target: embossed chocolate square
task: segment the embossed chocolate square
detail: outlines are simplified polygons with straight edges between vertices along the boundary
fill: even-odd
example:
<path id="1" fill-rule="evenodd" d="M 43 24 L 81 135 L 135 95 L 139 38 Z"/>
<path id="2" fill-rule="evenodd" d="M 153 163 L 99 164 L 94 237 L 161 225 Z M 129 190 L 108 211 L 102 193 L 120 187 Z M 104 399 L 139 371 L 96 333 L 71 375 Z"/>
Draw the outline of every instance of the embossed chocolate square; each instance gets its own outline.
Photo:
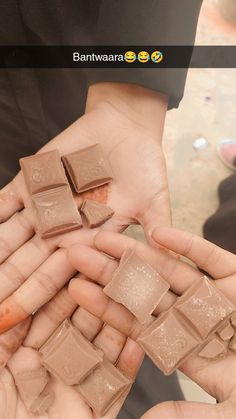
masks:
<path id="1" fill-rule="evenodd" d="M 198 347 L 200 341 L 198 339 L 190 330 L 186 328 L 184 323 L 174 314 L 173 310 L 163 313 L 140 334 L 137 340 L 137 342 L 143 349 L 147 355 L 151 358 L 155 365 L 163 371 L 165 375 L 169 375 Z"/>
<path id="2" fill-rule="evenodd" d="M 99 226 L 105 222 L 113 216 L 114 212 L 111 208 L 105 205 L 100 203 L 93 200 L 88 199 L 83 202 L 83 203 L 80 209 L 81 213 L 83 213 L 86 219 L 89 228 L 93 228 Z"/>
<path id="3" fill-rule="evenodd" d="M 103 352 L 97 349 L 73 326 L 69 320 L 65 320 L 40 349 L 40 353 L 42 357 L 42 362 L 47 370 L 61 380 L 67 385 L 73 385 L 78 384 L 83 380 L 103 361 Z"/>
<path id="4" fill-rule="evenodd" d="M 32 204 L 35 211 L 37 223 L 36 224 L 36 232 L 40 234 L 42 238 L 47 238 L 74 230 L 82 227 L 82 222 L 80 214 L 77 208 L 70 189 L 69 186 L 63 186 L 59 188 L 49 190 L 32 196 Z"/>
<path id="5" fill-rule="evenodd" d="M 235 309 L 233 305 L 215 285 L 206 277 L 204 277 L 185 292 L 183 296 L 178 299 L 174 307 L 179 313 L 184 316 L 185 320 L 191 324 L 199 335 L 204 339 L 212 332 L 216 330 L 222 320 L 226 319 Z"/>
<path id="6" fill-rule="evenodd" d="M 108 361 L 104 359 L 103 363 L 95 370 L 81 383 L 76 388 L 79 392 L 84 398 L 91 408 L 100 416 L 104 416 L 107 412 L 118 399 L 124 395 L 131 385 L 133 381 L 128 378 L 117 368 Z"/>
<path id="7" fill-rule="evenodd" d="M 123 254 L 119 267 L 114 274 L 110 282 L 105 286 L 104 291 L 106 295 L 107 295 L 115 301 L 125 306 L 141 323 L 145 323 L 151 319 L 151 315 L 154 310 L 164 295 L 169 290 L 170 286 L 152 267 L 141 259 L 135 252 L 135 250 L 129 249 Z"/>
<path id="8" fill-rule="evenodd" d="M 50 189 L 56 188 L 68 184 L 63 165 L 58 150 L 53 150 L 48 152 L 38 154 L 20 159 L 20 164 L 24 177 L 27 188 L 30 194 L 36 194 L 43 191 Z"/>
<path id="9" fill-rule="evenodd" d="M 63 162 L 66 168 L 75 189 L 78 193 L 106 184 L 112 180 L 112 173 L 111 168 L 108 161 L 105 157 L 103 153 L 102 148 L 99 144 L 96 144 L 69 154 L 62 157 Z"/>

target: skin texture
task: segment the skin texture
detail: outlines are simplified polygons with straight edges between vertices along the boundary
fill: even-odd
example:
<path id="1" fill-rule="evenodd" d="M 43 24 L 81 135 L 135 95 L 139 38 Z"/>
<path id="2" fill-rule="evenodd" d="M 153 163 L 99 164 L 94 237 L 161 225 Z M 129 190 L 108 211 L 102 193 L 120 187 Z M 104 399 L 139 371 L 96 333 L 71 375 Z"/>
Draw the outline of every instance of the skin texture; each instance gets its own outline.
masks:
<path id="1" fill-rule="evenodd" d="M 76 327 L 90 340 L 99 348 L 103 350 L 107 358 L 113 363 L 117 362 L 118 367 L 126 374 L 134 379 L 143 360 L 143 352 L 136 343 L 108 325 L 102 328 L 103 324 L 101 321 L 83 309 L 79 308 L 76 312 Z M 8 368 L 4 369 L 0 376 L 0 410 L 14 408 L 14 412 L 11 417 L 6 417 L 6 419 L 36 419 L 37 417 L 29 412 L 27 408 L 27 400 L 23 401 L 20 397 L 14 384 L 13 378 L 18 373 L 27 369 L 33 370 L 39 368 L 40 364 L 40 360 L 37 350 L 21 346 L 15 353 L 8 364 Z M 43 419 L 64 419 L 65 417 L 69 419 L 78 419 L 78 411 L 83 419 L 98 419 L 98 416 L 93 413 L 83 399 L 72 387 L 64 385 L 62 382 L 53 377 L 47 386 L 48 391 L 53 391 L 55 396 L 55 400 L 47 413 L 43 415 Z M 103 418 L 106 419 L 114 419 L 117 415 L 125 398 L 117 402 Z M 11 386 L 6 387 L 5 381 L 7 376 L 11 382 Z"/>
<path id="2" fill-rule="evenodd" d="M 161 146 L 161 140 L 167 105 L 166 97 L 137 86 L 104 84 L 92 87 L 88 96 L 86 114 L 45 146 L 41 151 L 46 151 L 57 148 L 61 155 L 69 153 L 97 142 L 101 144 L 105 153 L 109 158 L 114 175 L 114 181 L 110 184 L 76 197 L 78 205 L 88 196 L 101 202 L 105 202 L 115 211 L 115 215 L 102 226 L 104 230 L 121 231 L 130 223 L 141 223 L 147 235 L 155 225 L 170 224 L 169 198 L 165 162 Z M 76 272 L 66 261 L 64 249 L 77 242 L 91 245 L 97 229 L 90 230 L 85 228 L 44 241 L 34 234 L 34 219 L 21 171 L 13 181 L 0 192 L 0 218 L 2 222 L 0 226 L 0 280 L 3 285 L 0 289 L 0 333 L 8 329 L 24 319 L 31 313 L 38 309 L 58 292 Z M 46 287 L 49 283 L 53 285 L 50 290 Z"/>
<path id="3" fill-rule="evenodd" d="M 109 159 L 114 173 L 114 182 L 75 197 L 78 207 L 85 198 L 91 198 L 109 205 L 115 212 L 115 216 L 102 226 L 102 230 L 121 231 L 130 223 L 141 223 L 150 241 L 149 233 L 155 225 L 163 224 L 170 225 L 170 206 L 165 161 L 161 145 L 162 134 L 167 106 L 167 99 L 164 95 L 136 86 L 106 83 L 92 86 L 89 90 L 85 115 L 46 145 L 40 152 L 58 149 L 61 156 L 95 143 L 100 143 Z M 66 284 L 76 271 L 66 258 L 66 249 L 76 242 L 93 246 L 93 239 L 99 229 L 89 230 L 85 228 L 44 241 L 34 234 L 34 219 L 30 206 L 29 198 L 21 171 L 13 181 L 0 192 L 0 323 L 0 333 L 12 327 L 37 310 L 30 332 L 24 344 L 31 344 L 36 347 L 59 323 L 73 311 L 73 305 L 64 294 Z M 108 327 L 101 330 L 103 322 L 82 308 L 78 308 L 71 319 L 89 340 L 97 339 L 97 344 L 106 351 L 112 362 L 119 358 L 118 365 L 128 375 L 135 377 L 144 355 L 137 344 L 123 334 Z M 42 419 L 77 419 L 79 411 L 84 419 L 96 418 L 94 414 L 72 389 L 66 387 L 56 380 L 51 380 L 50 385 L 55 393 L 55 402 L 47 415 Z M 28 352 L 26 358 L 24 349 L 19 348 L 8 367 L 4 369 L 0 378 L 3 391 L 0 412 L 7 402 L 3 380 L 7 376 L 12 383 L 12 377 L 21 367 L 27 357 L 27 366 L 33 369 L 34 355 Z M 10 399 L 15 400 L 13 417 L 17 419 L 33 419 L 21 399 L 17 397 L 14 385 L 8 394 Z M 106 419 L 115 418 L 121 406 L 121 401 L 106 415 Z M 22 338 L 14 348 L 20 345 Z M 52 315 L 52 307 L 56 308 Z M 40 339 L 36 336 L 39 331 Z"/>
<path id="4" fill-rule="evenodd" d="M 128 336 L 137 337 L 138 323 L 131 314 L 122 306 L 112 301 L 104 294 L 102 289 L 105 284 L 109 282 L 113 273 L 116 268 L 110 256 L 119 259 L 127 248 L 136 247 L 136 252 L 159 272 L 161 276 L 171 284 L 171 290 L 164 299 L 156 312 L 160 312 L 170 307 L 170 302 L 174 302 L 177 295 L 181 295 L 192 283 L 202 277 L 201 273 L 191 265 L 160 248 L 162 246 L 187 258 L 199 267 L 206 271 L 216 280 L 215 285 L 236 305 L 235 283 L 236 279 L 236 256 L 199 237 L 194 236 L 188 233 L 168 228 L 160 227 L 153 230 L 152 237 L 156 244 L 156 248 L 137 242 L 133 239 L 116 233 L 100 232 L 95 238 L 94 243 L 97 250 L 84 246 L 76 245 L 71 248 L 68 254 L 71 263 L 84 275 L 90 276 L 90 282 L 84 278 L 76 278 L 70 283 L 69 292 L 76 302 L 93 314 Z M 159 404 L 145 414 L 142 419 L 201 419 L 231 419 L 236 416 L 236 377 L 232 372 L 236 367 L 236 353 L 230 352 L 226 358 L 210 361 L 193 355 L 181 365 L 181 371 L 193 380 L 220 402 L 214 405 L 209 405 L 205 403 L 181 402 L 167 402 Z M 91 258 L 93 252 L 94 262 L 91 267 L 85 261 Z"/>

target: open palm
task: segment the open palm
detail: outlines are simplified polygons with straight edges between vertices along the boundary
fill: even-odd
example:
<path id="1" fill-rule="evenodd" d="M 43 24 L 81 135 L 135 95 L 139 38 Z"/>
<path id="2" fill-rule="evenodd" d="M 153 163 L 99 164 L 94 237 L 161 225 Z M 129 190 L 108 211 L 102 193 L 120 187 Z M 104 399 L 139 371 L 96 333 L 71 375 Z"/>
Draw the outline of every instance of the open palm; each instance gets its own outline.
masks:
<path id="1" fill-rule="evenodd" d="M 168 190 L 164 158 L 160 144 L 160 140 L 162 133 L 162 127 L 158 126 L 155 135 L 141 123 L 132 120 L 108 103 L 104 103 L 90 111 L 50 142 L 40 151 L 44 151 L 57 148 L 62 156 L 63 155 L 95 143 L 100 143 L 110 160 L 114 175 L 114 181 L 110 184 L 96 189 L 76 197 L 78 204 L 88 195 L 97 201 L 105 202 L 115 210 L 115 216 L 104 224 L 103 228 L 115 231 L 120 231 L 129 224 L 140 222 L 144 227 L 147 234 L 156 224 L 169 224 L 170 216 Z M 29 199 L 21 171 L 12 182 L 1 191 L 0 196 L 1 201 L 0 214 L 1 221 L 0 230 L 1 243 L 0 252 L 1 267 L 0 272 L 1 285 L 0 290 L 0 301 L 5 301 L 0 304 L 0 332 L 16 324 L 41 306 L 61 289 L 74 274 L 74 270 L 66 260 L 64 249 L 76 242 L 91 244 L 97 229 L 89 230 L 85 228 L 47 240 L 43 240 L 34 233 L 34 221 L 30 206 Z M 52 284 L 51 288 L 46 286 Z"/>
<path id="2" fill-rule="evenodd" d="M 105 232 L 100 232 L 95 239 L 96 250 L 82 245 L 74 245 L 69 252 L 69 258 L 73 265 L 96 283 L 87 280 L 82 277 L 75 280 L 70 284 L 70 293 L 80 305 L 126 335 L 136 338 L 140 330 L 140 326 L 135 318 L 124 307 L 108 298 L 103 292 L 102 288 L 110 281 L 112 274 L 117 267 L 119 263 L 107 257 L 104 253 L 119 259 L 126 249 L 135 246 L 136 252 L 156 269 L 170 283 L 171 289 L 166 295 L 155 311 L 156 315 L 172 306 L 178 295 L 182 294 L 195 281 L 203 276 L 199 271 L 184 261 L 177 259 L 165 251 L 137 242 L 130 238 L 113 233 Z M 209 418 L 216 419 L 220 418 L 231 419 L 236 416 L 236 376 L 234 372 L 236 368 L 236 355 L 230 350 L 226 358 L 210 361 L 193 355 L 181 365 L 181 370 L 220 402 L 214 405 L 188 402 L 168 402 L 158 405 L 145 414 L 142 418 L 149 419 L 186 419 L 191 418 L 202 419 Z M 200 238 L 187 233 L 167 228 L 157 228 L 152 235 L 153 239 L 160 245 L 188 258 L 198 266 L 205 270 L 216 280 L 215 285 L 236 305 L 235 283 L 236 279 L 236 256 Z M 85 262 L 93 257 L 95 263 L 91 267 Z"/>

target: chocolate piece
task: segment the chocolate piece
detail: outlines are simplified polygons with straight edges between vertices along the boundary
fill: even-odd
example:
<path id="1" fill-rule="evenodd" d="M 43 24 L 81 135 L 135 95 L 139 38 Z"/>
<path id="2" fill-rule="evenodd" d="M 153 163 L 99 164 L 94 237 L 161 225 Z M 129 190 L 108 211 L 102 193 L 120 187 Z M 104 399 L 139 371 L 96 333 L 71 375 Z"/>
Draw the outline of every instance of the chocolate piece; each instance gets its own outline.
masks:
<path id="1" fill-rule="evenodd" d="M 208 342 L 198 354 L 199 357 L 210 359 L 220 358 L 227 354 L 227 348 L 224 344 L 219 338 L 215 337 L 213 339 Z"/>
<path id="2" fill-rule="evenodd" d="M 20 164 L 24 177 L 27 188 L 30 194 L 36 194 L 43 191 L 56 188 L 68 184 L 64 169 L 61 161 L 59 153 L 56 149 L 45 153 L 38 154 L 20 159 Z"/>
<path id="3" fill-rule="evenodd" d="M 236 352 L 236 335 L 235 333 L 231 340 L 229 344 L 229 349 L 233 351 L 234 352 Z"/>
<path id="4" fill-rule="evenodd" d="M 222 325 L 218 330 L 217 328 L 217 332 L 221 339 L 224 341 L 231 339 L 234 334 L 234 330 L 229 321 L 228 321 Z"/>
<path id="5" fill-rule="evenodd" d="M 62 157 L 63 162 L 65 166 L 73 184 L 76 191 L 81 192 L 106 184 L 112 180 L 112 174 L 110 166 L 107 160 L 103 154 L 102 147 L 98 144 L 96 144 L 77 151 Z"/>
<path id="6" fill-rule="evenodd" d="M 30 403 L 35 400 L 44 389 L 47 384 L 49 379 L 49 375 L 44 367 L 39 368 L 34 370 L 26 370 L 18 373 L 14 375 L 15 382 L 20 393 L 22 397 L 25 401 Z"/>
<path id="7" fill-rule="evenodd" d="M 108 361 L 104 359 L 103 363 L 86 378 L 80 385 L 76 386 L 76 388 L 79 392 L 85 399 L 91 408 L 100 416 L 106 415 L 105 414 L 119 398 L 122 397 L 125 392 L 132 382 L 132 381 L 125 376 L 122 372 Z"/>
<path id="8" fill-rule="evenodd" d="M 232 313 L 234 314 L 232 314 L 230 319 L 231 323 L 235 329 L 236 327 L 236 311 L 234 312 Z"/>
<path id="9" fill-rule="evenodd" d="M 141 333 L 137 340 L 137 342 L 157 366 L 167 375 L 171 374 L 197 347 L 199 344 L 199 340 L 186 328 L 185 324 L 182 323 L 181 318 L 178 318 L 173 310 L 163 313 Z"/>
<path id="10" fill-rule="evenodd" d="M 216 329 L 220 322 L 225 319 L 234 311 L 234 306 L 224 295 L 221 291 L 217 289 L 213 283 L 205 277 L 199 281 L 188 289 L 183 296 L 178 299 L 174 307 L 180 313 L 184 316 L 185 320 L 190 322 L 191 326 L 194 327 L 198 334 L 204 339 L 212 332 Z"/>
<path id="11" fill-rule="evenodd" d="M 45 390 L 35 399 L 30 408 L 30 411 L 35 415 L 43 415 L 49 408 L 53 403 L 54 401 L 55 396 L 53 392 L 51 391 L 47 391 Z"/>
<path id="12" fill-rule="evenodd" d="M 135 250 L 128 249 L 125 253 L 118 268 L 109 283 L 105 286 L 104 291 L 106 295 L 107 295 L 117 302 L 122 304 L 134 314 L 141 323 L 145 323 L 146 321 L 150 320 L 150 316 L 164 295 L 170 287 L 168 283 L 163 279 L 159 275 L 152 267 L 141 259 L 135 252 Z"/>
<path id="13" fill-rule="evenodd" d="M 52 237 L 58 234 L 62 234 L 82 227 L 82 222 L 81 217 L 75 203 L 69 186 L 63 186 L 56 189 L 52 189 L 33 196 L 32 197 L 32 203 L 36 213 L 37 219 L 36 231 L 44 238 Z"/>
<path id="14" fill-rule="evenodd" d="M 105 205 L 95 201 L 87 199 L 83 203 L 80 209 L 81 211 L 85 216 L 89 228 L 97 227 L 104 223 L 113 216 L 114 212 L 111 208 Z"/>
<path id="15" fill-rule="evenodd" d="M 42 356 L 42 361 L 45 367 L 54 375 L 62 380 L 65 384 L 70 385 L 78 384 L 102 362 L 101 351 L 96 349 L 71 323 L 69 320 L 65 320 L 40 349 L 40 353 Z"/>

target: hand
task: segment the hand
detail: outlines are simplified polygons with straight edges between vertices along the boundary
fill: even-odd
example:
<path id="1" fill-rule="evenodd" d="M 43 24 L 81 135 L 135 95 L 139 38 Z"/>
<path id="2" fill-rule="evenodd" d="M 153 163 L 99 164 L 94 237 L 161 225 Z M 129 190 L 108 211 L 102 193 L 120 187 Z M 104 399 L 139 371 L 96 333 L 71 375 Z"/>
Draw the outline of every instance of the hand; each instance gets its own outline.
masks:
<path id="1" fill-rule="evenodd" d="M 135 246 L 137 253 L 155 268 L 160 274 L 165 279 L 170 283 L 171 289 L 162 303 L 158 305 L 154 313 L 158 314 L 162 311 L 168 309 L 176 300 L 176 294 L 181 295 L 195 281 L 203 276 L 199 271 L 185 262 L 177 259 L 168 252 L 159 248 L 154 248 L 142 243 L 138 243 L 134 240 L 125 236 L 107 232 L 100 232 L 95 238 L 94 244 L 97 250 L 80 245 L 73 246 L 69 252 L 69 258 L 72 264 L 81 272 L 93 280 L 96 284 L 83 278 L 74 280 L 70 284 L 69 291 L 72 297 L 84 308 L 128 336 L 135 338 L 141 327 L 133 316 L 125 308 L 108 298 L 103 292 L 102 287 L 109 282 L 114 271 L 119 263 L 104 254 L 105 253 L 119 259 L 124 251 Z M 226 358 L 213 361 L 209 361 L 193 355 L 181 365 L 181 371 L 193 380 L 212 396 L 217 399 L 219 403 L 214 405 L 182 401 L 178 402 L 171 401 L 159 404 L 145 414 L 141 419 L 187 419 L 192 418 L 203 419 L 207 418 L 218 419 L 222 418 L 229 419 L 236 417 L 236 361 L 236 354 L 230 351 Z M 215 284 L 236 306 L 236 256 L 203 239 L 184 232 L 168 228 L 156 228 L 151 236 L 157 244 L 186 257 L 208 273 L 216 280 Z M 87 264 L 87 260 L 93 260 L 93 264 Z"/>
<path id="2" fill-rule="evenodd" d="M 128 339 L 118 331 L 107 325 L 104 326 L 102 322 L 81 308 L 78 308 L 76 312 L 76 327 L 80 329 L 87 338 L 91 341 L 99 348 L 103 350 L 105 355 L 112 363 L 116 363 L 120 370 L 132 378 L 135 378 L 138 370 L 143 358 L 143 353 L 137 344 L 130 339 Z M 27 369 L 32 370 L 39 368 L 41 364 L 39 354 L 35 349 L 24 347 L 20 347 L 8 363 L 8 368 L 4 369 L 0 376 L 0 411 L 4 414 L 3 419 L 35 419 L 39 418 L 28 411 L 27 400 L 22 400 L 18 393 L 13 379 L 16 374 Z M 79 394 L 73 387 L 65 385 L 60 381 L 52 376 L 47 387 L 47 391 L 53 391 L 55 396 L 54 404 L 49 408 L 47 413 L 39 417 L 45 419 L 76 419 L 79 417 L 82 419 L 99 419 L 100 417 L 95 414 Z M 107 419 L 115 419 L 127 395 L 123 399 L 114 404 L 107 414 L 102 418 Z"/>
<path id="3" fill-rule="evenodd" d="M 103 228 L 114 231 L 121 231 L 131 223 L 142 223 L 147 236 L 155 225 L 170 225 L 169 198 L 165 162 L 161 146 L 162 133 L 167 104 L 167 100 L 165 96 L 140 87 L 107 83 L 93 86 L 88 95 L 86 114 L 46 145 L 40 152 L 57 148 L 62 156 L 63 155 L 97 142 L 101 144 L 111 163 L 114 174 L 114 181 L 110 184 L 77 197 L 78 203 L 88 195 L 98 201 L 105 202 L 115 211 L 114 217 L 104 224 Z M 0 278 L 1 282 L 0 295 L 0 333 L 15 325 L 41 306 L 65 285 L 75 272 L 66 259 L 64 249 L 76 242 L 90 244 L 97 230 L 82 229 L 44 241 L 34 234 L 33 221 L 29 203 L 29 197 L 25 188 L 23 177 L 21 171 L 13 181 L 0 192 L 0 218 L 2 222 L 0 226 Z M 48 284 L 52 284 L 49 290 Z"/>

